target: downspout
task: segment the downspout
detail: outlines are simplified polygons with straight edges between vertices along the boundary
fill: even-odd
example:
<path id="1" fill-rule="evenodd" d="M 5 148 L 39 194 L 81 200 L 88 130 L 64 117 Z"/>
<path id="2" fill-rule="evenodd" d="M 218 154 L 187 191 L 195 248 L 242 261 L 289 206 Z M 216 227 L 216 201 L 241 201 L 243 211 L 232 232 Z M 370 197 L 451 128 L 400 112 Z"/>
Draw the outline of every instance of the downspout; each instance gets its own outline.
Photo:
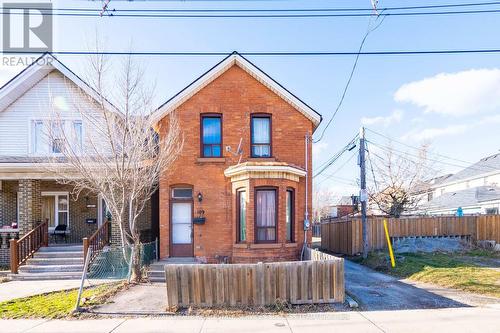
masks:
<path id="1" fill-rule="evenodd" d="M 304 226 L 303 224 L 304 232 L 304 240 L 300 259 L 303 260 L 305 249 L 306 251 L 307 243 L 307 231 L 309 223 L 308 216 L 309 216 L 308 205 L 308 153 L 309 133 L 306 133 L 305 138 L 305 169 L 306 173 L 305 178 L 305 207 Z"/>

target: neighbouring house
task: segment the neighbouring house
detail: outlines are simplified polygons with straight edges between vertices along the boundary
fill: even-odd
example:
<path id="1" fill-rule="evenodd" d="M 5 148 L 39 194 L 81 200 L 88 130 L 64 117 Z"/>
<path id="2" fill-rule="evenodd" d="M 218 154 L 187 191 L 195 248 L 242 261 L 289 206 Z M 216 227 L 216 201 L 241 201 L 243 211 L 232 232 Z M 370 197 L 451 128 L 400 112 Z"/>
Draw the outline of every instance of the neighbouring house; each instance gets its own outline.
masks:
<path id="1" fill-rule="evenodd" d="M 159 122 L 160 136 L 171 114 L 175 114 L 184 135 L 184 149 L 170 170 L 166 170 L 160 184 L 160 257 L 196 257 L 200 262 L 249 262 L 298 259 L 304 241 L 311 242 L 311 232 L 305 239 L 304 221 L 312 210 L 311 187 L 311 165 L 312 157 L 310 137 L 321 121 L 321 116 L 306 104 L 241 55 L 233 53 L 212 68 L 160 107 L 154 115 Z"/>
<path id="2" fill-rule="evenodd" d="M 0 234 L 1 238 L 0 251 L 0 264 L 9 264 L 9 239 L 23 236 L 42 222 L 48 221 L 49 234 L 59 227 L 66 237 L 49 237 L 49 243 L 62 242 L 82 245 L 82 238 L 88 237 L 105 221 L 107 213 L 106 204 L 101 198 L 92 193 L 84 193 L 76 197 L 72 194 L 72 186 L 58 184 L 56 175 L 50 172 L 48 167 L 52 156 L 59 156 L 57 137 L 49 139 L 44 131 L 50 125 L 52 112 L 58 112 L 67 132 L 75 134 L 75 144 L 84 148 L 87 136 L 95 135 L 74 107 L 75 103 L 91 112 L 95 109 L 96 92 L 73 72 L 50 54 L 45 54 L 5 84 L 0 90 Z M 147 207 L 141 219 L 141 228 L 146 238 L 153 239 L 157 236 L 152 229 L 152 217 L 154 213 L 151 207 Z M 119 239 L 117 227 L 112 233 Z M 109 109 L 114 107 L 109 103 Z"/>
<path id="3" fill-rule="evenodd" d="M 333 217 L 338 218 L 353 214 L 357 212 L 358 202 L 358 197 L 353 195 L 351 196 L 342 196 L 335 205 L 331 206 L 329 212 L 329 217 Z"/>
<path id="4" fill-rule="evenodd" d="M 428 183 L 418 194 L 421 198 L 418 213 L 424 214 L 439 215 L 457 214 L 459 208 L 463 214 L 498 214 L 500 210 L 500 152 L 493 155 L 486 157 L 464 169 L 454 174 L 442 176 L 435 179 Z"/>
<path id="5" fill-rule="evenodd" d="M 311 136 L 321 121 L 321 116 L 310 107 L 242 56 L 234 52 L 165 103 L 154 114 L 160 136 L 173 113 L 177 117 L 184 137 L 183 151 L 170 169 L 164 171 L 159 190 L 141 216 L 139 229 L 145 240 L 159 239 L 160 258 L 183 256 L 195 258 L 203 262 L 249 262 L 298 259 L 303 243 L 311 240 L 310 231 L 304 232 L 304 222 L 312 210 L 311 189 Z M 68 68 L 50 54 L 46 54 L 0 88 L 0 234 L 2 241 L 0 249 L 1 265 L 9 262 L 9 239 L 21 237 L 46 220 L 51 234 L 58 226 L 65 226 L 66 242 L 78 245 L 67 254 L 49 253 L 28 260 L 19 273 L 45 272 L 37 278 L 60 278 L 77 277 L 83 266 L 81 251 L 82 238 L 90 236 L 105 220 L 108 214 L 105 201 L 91 192 L 74 197 L 71 186 L 58 184 L 56 175 L 49 172 L 47 156 L 58 156 L 57 140 L 42 140 L 44 127 L 50 126 L 50 112 L 56 109 L 68 130 L 75 134 L 75 144 L 85 146 L 86 138 L 93 130 L 71 106 L 77 103 L 92 112 L 96 92 Z M 61 269 L 60 260 L 63 256 L 73 263 Z M 117 228 L 111 228 L 112 241 L 118 243 Z M 49 243 L 53 244 L 58 239 L 50 236 Z M 70 252 L 76 256 L 68 258 Z"/>

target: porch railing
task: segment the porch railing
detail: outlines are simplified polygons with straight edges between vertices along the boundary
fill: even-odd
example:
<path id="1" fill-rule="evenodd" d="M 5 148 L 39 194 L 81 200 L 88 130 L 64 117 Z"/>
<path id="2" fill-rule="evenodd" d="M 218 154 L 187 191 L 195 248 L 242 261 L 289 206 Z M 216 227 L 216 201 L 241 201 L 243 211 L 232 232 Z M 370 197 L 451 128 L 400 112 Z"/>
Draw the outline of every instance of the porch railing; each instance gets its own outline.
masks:
<path id="1" fill-rule="evenodd" d="M 48 246 L 48 221 L 45 221 L 36 227 L 18 240 L 14 239 L 10 239 L 10 263 L 11 273 L 17 274 L 19 266 L 26 262 L 26 260 L 33 256 L 33 255 L 40 247 L 44 246 Z"/>
<path id="2" fill-rule="evenodd" d="M 87 238 L 87 237 L 83 238 L 83 247 L 84 261 L 87 257 L 87 253 L 90 251 L 92 257 L 96 252 L 100 250 L 105 246 L 109 244 L 109 233 L 110 221 L 106 220 L 91 236 Z"/>

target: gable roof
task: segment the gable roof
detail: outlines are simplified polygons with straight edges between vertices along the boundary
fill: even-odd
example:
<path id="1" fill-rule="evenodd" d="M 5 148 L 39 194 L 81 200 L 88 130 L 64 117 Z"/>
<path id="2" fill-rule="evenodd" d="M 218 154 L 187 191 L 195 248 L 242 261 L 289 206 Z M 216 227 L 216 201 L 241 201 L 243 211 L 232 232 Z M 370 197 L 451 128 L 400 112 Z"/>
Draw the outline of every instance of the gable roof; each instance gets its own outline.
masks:
<path id="1" fill-rule="evenodd" d="M 99 100 L 98 93 L 89 85 L 51 54 L 49 53 L 45 53 L 43 54 L 6 83 L 0 88 L 0 112 L 1 112 L 14 102 L 53 70 L 57 70 L 70 80 L 90 96 L 97 101 Z M 116 112 L 117 108 L 110 103 L 109 101 L 105 100 L 105 106 L 108 110 Z"/>
<path id="2" fill-rule="evenodd" d="M 279 96 L 313 122 L 315 129 L 320 123 L 323 117 L 308 105 L 292 93 L 247 59 L 235 51 L 229 55 L 195 80 L 190 84 L 160 106 L 152 115 L 154 120 L 159 121 L 169 113 L 174 110 L 234 65 L 236 65 L 245 71 L 261 83 Z"/>
<path id="3" fill-rule="evenodd" d="M 437 185 L 443 185 L 460 181 L 489 174 L 500 173 L 500 153 L 498 153 L 493 155 L 483 158 L 479 161 L 460 171 L 454 174 Z"/>

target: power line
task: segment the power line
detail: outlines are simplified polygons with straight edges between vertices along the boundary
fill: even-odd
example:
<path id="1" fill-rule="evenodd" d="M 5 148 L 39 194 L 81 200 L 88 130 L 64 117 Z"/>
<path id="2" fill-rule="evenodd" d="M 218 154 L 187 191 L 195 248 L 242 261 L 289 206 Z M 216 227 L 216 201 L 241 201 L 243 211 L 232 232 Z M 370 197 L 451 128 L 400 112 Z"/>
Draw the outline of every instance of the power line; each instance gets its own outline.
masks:
<path id="1" fill-rule="evenodd" d="M 392 142 L 394 142 L 406 147 L 417 150 L 418 150 L 422 149 L 402 142 L 392 138 L 388 136 L 375 131 L 368 128 L 365 128 L 372 133 L 380 136 L 387 139 Z M 472 165 L 476 163 L 459 159 L 442 154 L 430 152 L 428 153 L 436 156 L 441 157 L 458 162 L 463 163 L 465 164 L 464 168 Z M 489 166 L 484 166 L 482 167 L 491 169 L 491 171 L 497 170 L 499 169 Z"/>
<path id="2" fill-rule="evenodd" d="M 339 111 L 342 105 L 348 90 L 354 74 L 357 67 L 358 62 L 361 52 L 366 40 L 370 34 L 378 28 L 384 21 L 386 17 L 383 17 L 379 24 L 377 24 L 374 28 L 370 28 L 372 23 L 371 18 L 368 24 L 367 30 L 360 44 L 351 70 L 348 79 L 344 88 L 340 99 L 334 112 L 330 118 L 326 125 L 323 129 L 319 138 L 314 141 L 315 143 L 320 142 L 323 138 L 326 131 Z"/>
<path id="3" fill-rule="evenodd" d="M 390 13 L 382 13 L 378 14 L 374 13 L 356 13 L 334 14 L 269 14 L 265 15 L 259 14 L 240 14 L 236 15 L 232 14 L 134 14 L 110 14 L 101 16 L 99 13 L 73 13 L 45 12 L 41 15 L 54 16 L 79 17 L 85 18 L 88 17 L 94 17 L 98 18 L 105 17 L 143 18 L 231 18 L 296 18 L 322 18 L 345 17 L 376 17 L 380 16 L 384 17 L 391 16 L 424 16 L 431 15 L 435 16 L 444 15 L 482 14 L 489 13 L 500 13 L 500 9 L 493 9 L 489 10 L 452 11 L 430 12 L 412 12 Z M 18 12 L 0 11 L 0 14 L 19 15 L 28 15 L 24 13 Z"/>
<path id="4" fill-rule="evenodd" d="M 208 9 L 204 8 L 198 9 L 171 9 L 167 8 L 147 9 L 112 9 L 109 11 L 116 12 L 169 12 L 177 13 L 206 12 L 210 13 L 215 12 L 330 12 L 373 11 L 373 8 L 369 7 L 359 7 L 357 8 L 293 8 L 267 9 L 263 8 L 251 9 L 229 9 L 225 8 L 217 9 L 212 8 Z M 451 8 L 468 7 L 473 7 L 499 5 L 500 1 L 493 1 L 491 2 L 471 3 L 449 4 L 428 5 L 418 6 L 410 6 L 388 7 L 379 8 L 379 10 L 384 11 L 410 10 L 421 9 Z M 93 12 L 100 13 L 103 8 L 63 8 L 52 8 L 51 11 L 88 12 Z M 29 7 L 29 9 L 44 11 L 48 11 L 48 8 L 33 7 Z M 9 6 L 8 9 L 26 9 L 21 7 Z"/>
<path id="5" fill-rule="evenodd" d="M 140 51 L 64 51 L 52 51 L 49 53 L 56 55 L 99 55 L 122 56 L 226 56 L 232 52 L 186 52 Z M 360 51 L 359 55 L 372 55 L 376 56 L 387 55 L 421 55 L 460 54 L 486 54 L 490 53 L 493 54 L 500 53 L 500 48 L 492 48 L 490 49 L 468 49 L 446 50 L 431 50 L 409 51 Z M 241 55 L 246 56 L 345 56 L 358 55 L 358 53 L 353 51 L 341 52 L 302 51 L 292 52 L 294 51 L 286 52 L 276 51 L 274 52 L 237 52 Z M 15 51 L 3 50 L 0 54 L 41 54 L 45 52 L 33 51 Z"/>
<path id="6" fill-rule="evenodd" d="M 322 173 L 340 158 L 344 152 L 351 150 L 356 141 L 359 135 L 355 135 L 353 139 L 352 139 L 339 151 L 335 154 L 327 161 L 320 166 L 318 171 L 313 175 L 313 179 Z"/>
<path id="7" fill-rule="evenodd" d="M 401 154 L 403 154 L 414 157 L 418 158 L 422 158 L 418 156 L 410 153 L 401 151 L 396 149 L 392 147 L 388 147 L 374 142 L 369 140 L 366 140 L 371 143 L 377 147 L 384 150 L 384 151 L 392 153 L 415 163 L 417 163 Z M 468 168 L 471 169 L 483 172 L 490 172 L 493 170 L 488 170 L 482 167 L 475 166 L 471 165 L 464 167 L 463 165 L 459 165 L 439 160 L 426 157 L 425 159 L 432 162 L 439 163 L 450 166 L 458 167 L 462 169 Z"/>
<path id="8" fill-rule="evenodd" d="M 317 183 L 317 185 L 319 185 L 328 179 L 333 178 L 341 178 L 334 175 L 336 174 L 341 170 L 357 155 L 357 151 L 354 151 L 348 159 L 333 172 L 330 174 L 324 175 L 325 177 L 324 179 Z M 358 185 L 354 182 L 347 184 L 350 185 L 356 186 Z"/>

